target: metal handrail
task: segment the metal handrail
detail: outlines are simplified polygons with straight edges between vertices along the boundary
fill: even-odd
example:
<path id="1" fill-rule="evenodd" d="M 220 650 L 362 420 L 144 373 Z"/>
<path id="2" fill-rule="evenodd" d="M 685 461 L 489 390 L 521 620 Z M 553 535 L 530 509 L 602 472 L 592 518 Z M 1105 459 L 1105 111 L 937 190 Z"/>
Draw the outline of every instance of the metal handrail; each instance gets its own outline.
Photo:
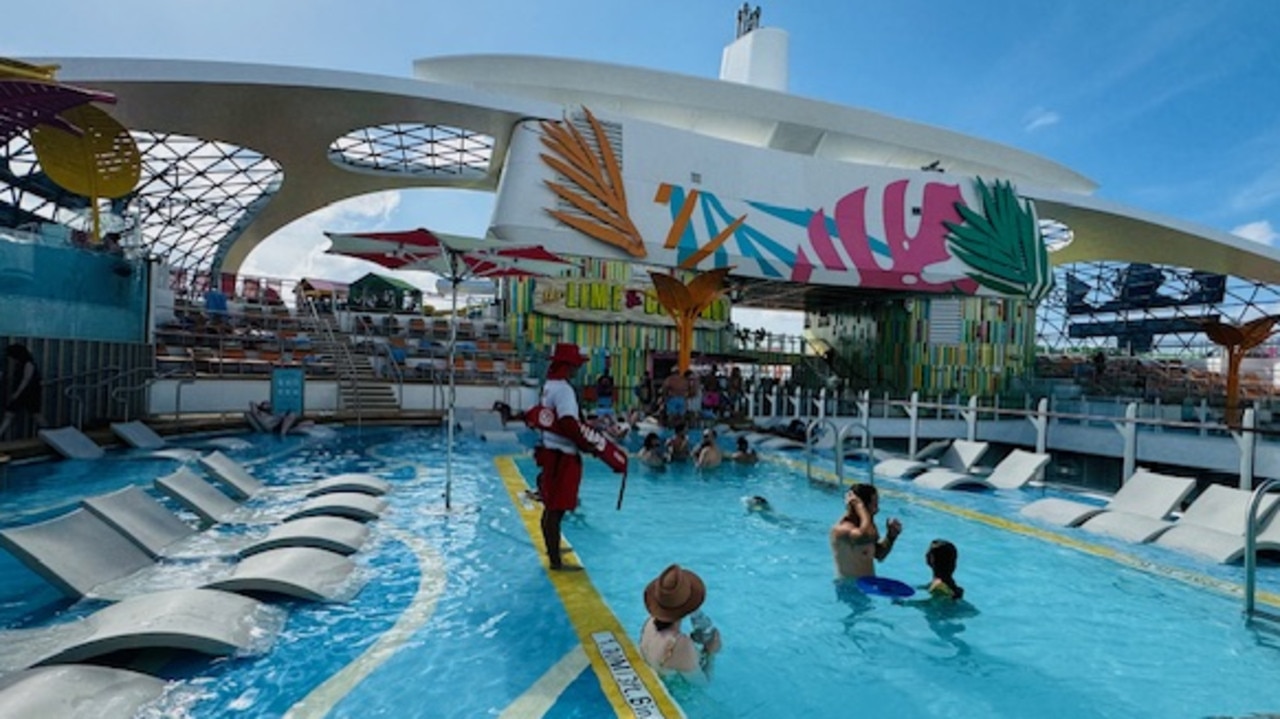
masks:
<path id="1" fill-rule="evenodd" d="M 359 387 L 359 378 L 354 359 L 346 342 L 338 340 L 327 318 L 322 318 L 314 301 L 308 300 L 306 306 L 313 324 L 323 335 L 327 344 L 332 347 L 341 355 L 339 366 L 338 384 L 341 388 L 344 373 L 354 391 L 352 394 L 355 400 L 355 407 L 357 431 L 362 430 L 363 422 L 363 404 Z M 339 402 L 342 398 L 342 394 L 339 390 Z"/>
<path id="2" fill-rule="evenodd" d="M 134 369 L 122 374 L 121 377 L 147 372 L 152 374 L 139 383 L 117 387 L 110 391 L 110 400 L 123 404 L 125 408 L 124 418 L 127 422 L 130 418 L 129 411 L 129 404 L 124 395 L 145 390 L 161 380 L 179 377 L 189 377 L 195 373 L 177 369 L 173 369 L 162 372 L 156 372 L 152 368 L 143 367 Z"/>
<path id="3" fill-rule="evenodd" d="M 845 456 L 844 449 L 844 441 L 851 430 L 856 429 L 861 430 L 867 454 L 867 477 L 868 483 L 874 485 L 874 469 L 875 465 L 874 440 L 869 426 L 862 421 L 854 421 L 843 426 L 836 438 L 835 446 L 838 477 L 843 485 Z"/>
<path id="4" fill-rule="evenodd" d="M 1269 478 L 1263 481 L 1255 490 L 1251 498 L 1246 516 L 1245 541 L 1245 588 L 1244 593 L 1246 618 L 1250 618 L 1258 612 L 1256 604 L 1257 541 L 1258 525 L 1258 512 L 1264 495 L 1273 488 L 1280 488 L 1280 479 Z"/>
<path id="5" fill-rule="evenodd" d="M 830 426 L 833 432 L 838 435 L 839 429 L 832 420 L 828 419 L 810 421 L 807 426 L 805 431 L 806 463 L 806 475 L 807 479 L 812 480 L 812 474 L 811 470 L 812 464 L 813 448 L 816 440 L 815 435 L 816 430 L 826 426 Z M 841 483 L 843 479 L 843 473 L 839 472 Z"/>
<path id="6" fill-rule="evenodd" d="M 76 376 L 87 376 L 104 372 L 110 372 L 111 374 L 94 382 L 71 384 L 63 390 L 64 394 L 75 408 L 77 429 L 83 429 L 84 409 L 87 402 L 82 393 L 86 390 L 95 389 L 113 383 L 120 377 L 134 370 L 123 371 L 117 366 L 113 366 L 83 373 Z"/>

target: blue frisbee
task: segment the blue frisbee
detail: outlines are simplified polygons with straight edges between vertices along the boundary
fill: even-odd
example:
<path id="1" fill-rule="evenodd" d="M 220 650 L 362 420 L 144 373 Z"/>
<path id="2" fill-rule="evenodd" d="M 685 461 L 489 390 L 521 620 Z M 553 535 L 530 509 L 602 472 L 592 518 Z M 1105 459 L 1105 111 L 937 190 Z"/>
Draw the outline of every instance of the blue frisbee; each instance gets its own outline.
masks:
<path id="1" fill-rule="evenodd" d="M 899 598 L 910 597 L 915 593 L 915 589 L 903 582 L 890 578 L 874 576 L 858 578 L 855 585 L 865 594 Z"/>

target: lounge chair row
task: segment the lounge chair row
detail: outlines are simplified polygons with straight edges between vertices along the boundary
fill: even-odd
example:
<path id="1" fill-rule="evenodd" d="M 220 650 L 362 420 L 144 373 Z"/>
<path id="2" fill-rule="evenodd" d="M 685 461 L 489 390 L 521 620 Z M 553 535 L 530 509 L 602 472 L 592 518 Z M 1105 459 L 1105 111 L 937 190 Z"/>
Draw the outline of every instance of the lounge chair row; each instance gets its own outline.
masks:
<path id="1" fill-rule="evenodd" d="M 339 601 L 354 595 L 362 583 L 350 556 L 368 542 L 368 523 L 386 508 L 387 482 L 369 475 L 339 475 L 298 489 L 266 487 L 240 464 L 217 451 L 200 458 L 209 480 L 187 466 L 155 480 L 155 487 L 200 517 L 199 527 L 191 525 L 137 485 L 84 500 L 79 508 L 40 523 L 0 531 L 0 545 L 68 596 L 115 602 L 80 619 L 53 626 L 0 633 L 0 716 L 82 716 L 83 706 L 93 707 L 93 716 L 131 716 L 138 706 L 159 696 L 164 683 L 133 672 L 74 664 L 125 649 L 178 649 L 218 656 L 261 650 L 282 626 L 285 612 L 256 598 L 280 594 L 310 601 Z"/>
<path id="2" fill-rule="evenodd" d="M 1177 519 L 1172 518 L 1196 486 L 1195 479 L 1168 475 L 1140 469 L 1102 506 L 1058 498 L 1043 498 L 1021 509 L 1023 515 L 1057 526 L 1077 527 L 1084 531 L 1136 543 L 1150 543 L 1202 556 L 1221 563 L 1235 562 L 1243 558 L 1247 517 L 1251 492 L 1218 484 L 1207 485 Z M 1280 520 L 1276 512 L 1280 496 L 1268 495 L 1259 508 L 1258 548 L 1280 551 Z"/>
<path id="3" fill-rule="evenodd" d="M 990 447 L 987 442 L 957 440 L 951 441 L 938 441 L 924 447 L 912 458 L 892 458 L 878 461 L 873 469 L 876 475 L 893 478 L 911 480 L 914 485 L 938 490 L 963 489 L 987 489 L 1008 490 L 1019 489 L 1037 477 L 1051 458 L 1047 454 L 1015 449 L 987 472 L 976 470 L 977 464 Z"/>

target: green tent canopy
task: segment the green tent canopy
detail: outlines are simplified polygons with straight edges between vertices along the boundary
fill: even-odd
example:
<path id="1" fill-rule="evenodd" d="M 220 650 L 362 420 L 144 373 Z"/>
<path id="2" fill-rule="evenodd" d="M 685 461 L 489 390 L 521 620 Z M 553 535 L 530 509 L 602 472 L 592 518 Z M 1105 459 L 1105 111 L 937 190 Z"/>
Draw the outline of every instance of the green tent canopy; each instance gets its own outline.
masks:
<path id="1" fill-rule="evenodd" d="M 423 292 L 415 286 L 401 279 L 373 273 L 369 273 L 353 282 L 349 288 L 349 306 L 353 308 L 399 312 L 417 311 L 421 304 Z"/>

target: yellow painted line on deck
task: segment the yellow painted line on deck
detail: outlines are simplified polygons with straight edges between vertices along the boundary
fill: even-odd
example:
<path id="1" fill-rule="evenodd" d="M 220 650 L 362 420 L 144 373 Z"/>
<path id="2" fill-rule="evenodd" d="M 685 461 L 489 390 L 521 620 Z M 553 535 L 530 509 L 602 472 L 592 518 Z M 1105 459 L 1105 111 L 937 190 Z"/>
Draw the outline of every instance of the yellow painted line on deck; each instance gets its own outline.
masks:
<path id="1" fill-rule="evenodd" d="M 627 633 L 591 583 L 586 572 L 554 572 L 547 569 L 548 576 L 565 609 L 571 623 L 605 694 L 619 717 L 661 717 L 672 719 L 685 717 L 683 712 L 668 693 L 664 684 L 644 661 Z M 520 499 L 528 487 L 510 455 L 494 459 L 511 501 L 536 548 L 541 546 L 540 513 L 537 508 L 525 505 Z M 571 554 L 566 554 L 566 559 L 577 559 Z"/>
<path id="2" fill-rule="evenodd" d="M 285 715 L 285 719 L 318 719 L 325 716 L 366 677 L 397 653 L 412 636 L 425 625 L 433 614 L 446 585 L 447 574 L 443 560 L 436 550 L 421 538 L 399 530 L 391 530 L 392 535 L 409 546 L 417 558 L 420 571 L 420 581 L 413 600 L 394 625 L 363 653 L 328 679 L 291 707 Z"/>
<path id="3" fill-rule="evenodd" d="M 1030 537 L 1112 561 L 1134 569 L 1243 599 L 1244 589 L 1242 585 L 1192 571 L 1159 564 L 1110 547 L 1082 540 L 1049 530 L 890 488 L 882 484 L 876 484 L 881 494 L 950 514 L 1006 531 Z M 1259 589 L 1255 599 L 1260 603 L 1280 608 L 1280 594 Z M 839 480 L 835 472 L 814 467 L 813 478 L 836 485 Z M 779 458 L 770 460 L 804 473 L 804 462 Z"/>
<path id="4" fill-rule="evenodd" d="M 577 645 L 499 715 L 500 719 L 527 719 L 544 716 L 554 705 L 557 699 L 574 680 L 586 669 L 590 667 L 590 661 L 582 645 Z"/>

